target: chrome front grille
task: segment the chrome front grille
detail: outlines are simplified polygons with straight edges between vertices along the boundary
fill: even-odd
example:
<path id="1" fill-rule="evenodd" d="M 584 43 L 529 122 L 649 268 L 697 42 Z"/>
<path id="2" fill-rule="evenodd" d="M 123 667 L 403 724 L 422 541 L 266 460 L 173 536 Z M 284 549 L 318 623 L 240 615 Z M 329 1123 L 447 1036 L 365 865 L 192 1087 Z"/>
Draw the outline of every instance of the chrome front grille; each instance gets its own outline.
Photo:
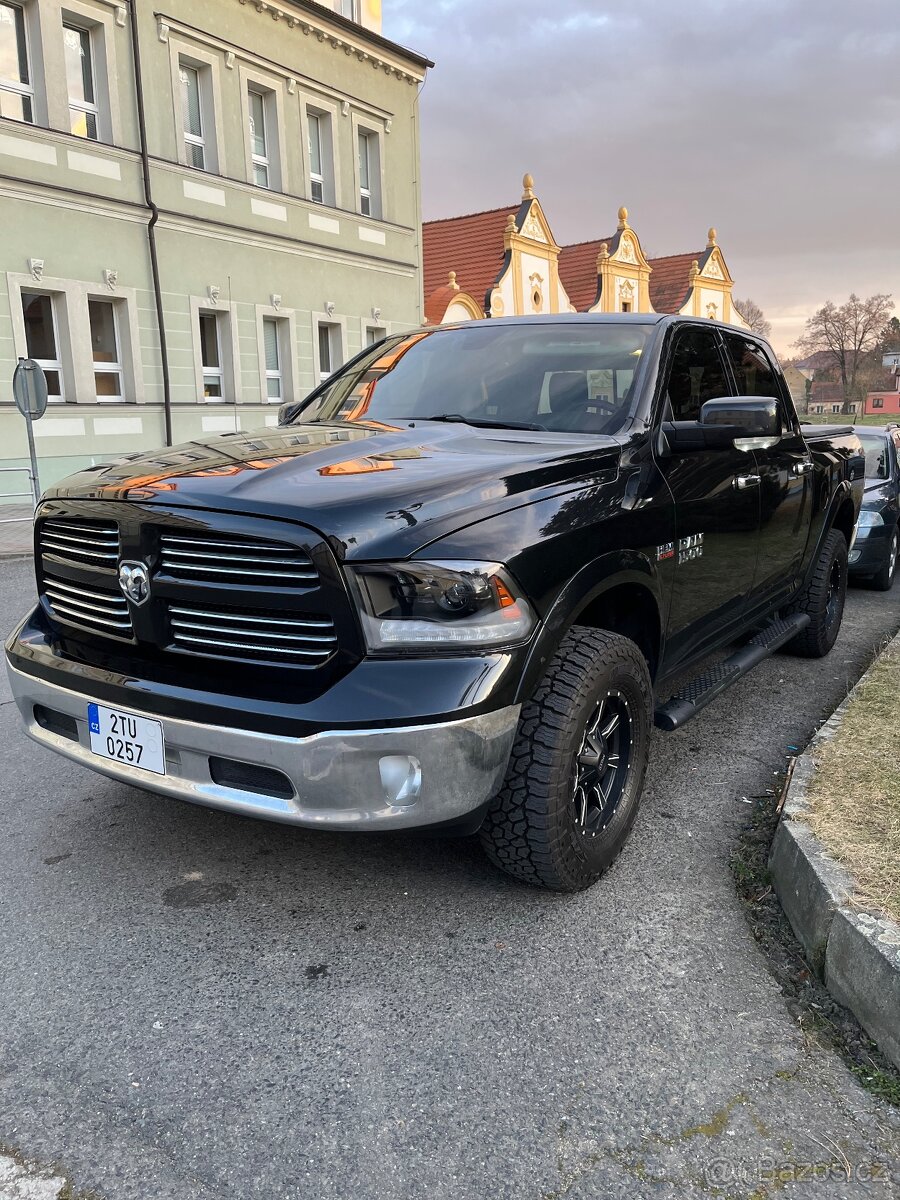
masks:
<path id="1" fill-rule="evenodd" d="M 164 531 L 160 536 L 160 569 L 165 574 L 187 580 L 242 584 L 252 587 L 295 586 L 316 586 L 318 574 L 309 556 L 301 549 L 292 545 L 231 535 L 206 534 L 192 535 Z"/>
<path id="2" fill-rule="evenodd" d="M 103 589 L 81 583 L 76 584 L 59 578 L 44 571 L 42 590 L 54 616 L 65 623 L 78 625 L 97 632 L 131 638 L 132 624 L 126 599 L 117 588 Z"/>
<path id="3" fill-rule="evenodd" d="M 168 610 L 174 646 L 196 654 L 282 662 L 296 665 L 319 666 L 326 662 L 337 649 L 337 637 L 333 621 L 328 616 L 298 612 L 289 614 L 263 610 L 200 605 L 170 604 Z"/>
<path id="4" fill-rule="evenodd" d="M 84 520 L 48 519 L 41 524 L 38 535 L 40 552 L 43 556 L 71 565 L 115 569 L 119 553 L 119 538 L 118 527 L 114 522 Z"/>

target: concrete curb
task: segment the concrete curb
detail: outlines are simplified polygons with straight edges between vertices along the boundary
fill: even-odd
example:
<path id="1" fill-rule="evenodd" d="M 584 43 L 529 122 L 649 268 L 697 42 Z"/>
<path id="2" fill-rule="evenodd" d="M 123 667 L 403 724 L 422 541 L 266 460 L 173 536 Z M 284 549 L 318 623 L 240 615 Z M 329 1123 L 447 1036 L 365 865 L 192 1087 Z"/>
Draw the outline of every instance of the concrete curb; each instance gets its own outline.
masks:
<path id="1" fill-rule="evenodd" d="M 868 675 L 867 671 L 827 722 L 816 733 L 803 754 L 797 759 L 787 792 L 783 813 L 773 840 L 769 865 L 778 899 L 810 963 L 836 1001 L 850 1010 L 892 1063 L 900 1069 L 900 925 L 885 917 L 875 917 L 852 906 L 855 886 L 851 875 L 827 853 L 804 819 L 809 808 L 808 791 L 815 769 L 813 754 L 818 747 L 838 734 L 849 702 Z"/>

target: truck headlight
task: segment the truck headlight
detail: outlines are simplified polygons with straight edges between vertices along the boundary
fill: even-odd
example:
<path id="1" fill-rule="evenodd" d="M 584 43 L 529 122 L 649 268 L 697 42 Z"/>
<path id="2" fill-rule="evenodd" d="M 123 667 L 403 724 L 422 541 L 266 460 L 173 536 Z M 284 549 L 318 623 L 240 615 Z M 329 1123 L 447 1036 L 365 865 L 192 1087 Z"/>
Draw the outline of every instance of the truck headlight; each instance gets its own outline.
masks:
<path id="1" fill-rule="evenodd" d="M 380 652 L 395 650 L 443 651 L 448 649 L 489 648 L 520 642 L 529 636 L 535 624 L 534 613 L 515 581 L 501 564 L 472 561 L 414 561 L 395 563 L 377 563 L 349 566 L 348 577 L 355 594 L 369 651 Z"/>
<path id="2" fill-rule="evenodd" d="M 857 524 L 857 528 L 866 528 L 885 525 L 882 515 L 876 511 L 864 510 L 860 512 Z"/>

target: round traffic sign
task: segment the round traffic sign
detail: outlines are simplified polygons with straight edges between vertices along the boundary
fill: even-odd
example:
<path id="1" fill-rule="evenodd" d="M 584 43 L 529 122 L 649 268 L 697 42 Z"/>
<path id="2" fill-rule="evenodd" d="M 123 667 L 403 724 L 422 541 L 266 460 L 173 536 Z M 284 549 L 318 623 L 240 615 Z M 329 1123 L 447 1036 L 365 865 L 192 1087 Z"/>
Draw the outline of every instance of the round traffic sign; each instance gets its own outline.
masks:
<path id="1" fill-rule="evenodd" d="M 43 370 L 37 362 L 32 359 L 20 358 L 13 374 L 13 392 L 16 405 L 22 415 L 35 420 L 43 416 L 46 411 L 48 400 L 48 390 L 46 378 Z"/>

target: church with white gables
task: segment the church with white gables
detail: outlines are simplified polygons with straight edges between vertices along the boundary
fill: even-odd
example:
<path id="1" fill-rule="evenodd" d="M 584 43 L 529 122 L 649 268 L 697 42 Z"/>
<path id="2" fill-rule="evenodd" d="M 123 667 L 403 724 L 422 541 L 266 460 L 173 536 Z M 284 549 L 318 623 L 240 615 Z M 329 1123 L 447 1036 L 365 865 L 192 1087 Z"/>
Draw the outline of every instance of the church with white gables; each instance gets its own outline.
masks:
<path id="1" fill-rule="evenodd" d="M 435 324 L 503 316 L 574 312 L 640 312 L 677 313 L 747 325 L 731 301 L 733 282 L 713 227 L 708 230 L 706 248 L 647 260 L 624 207 L 619 209 L 617 229 L 610 236 L 566 246 L 557 244 L 529 175 L 524 175 L 522 200 L 517 208 L 506 207 L 423 224 L 425 323 Z"/>

